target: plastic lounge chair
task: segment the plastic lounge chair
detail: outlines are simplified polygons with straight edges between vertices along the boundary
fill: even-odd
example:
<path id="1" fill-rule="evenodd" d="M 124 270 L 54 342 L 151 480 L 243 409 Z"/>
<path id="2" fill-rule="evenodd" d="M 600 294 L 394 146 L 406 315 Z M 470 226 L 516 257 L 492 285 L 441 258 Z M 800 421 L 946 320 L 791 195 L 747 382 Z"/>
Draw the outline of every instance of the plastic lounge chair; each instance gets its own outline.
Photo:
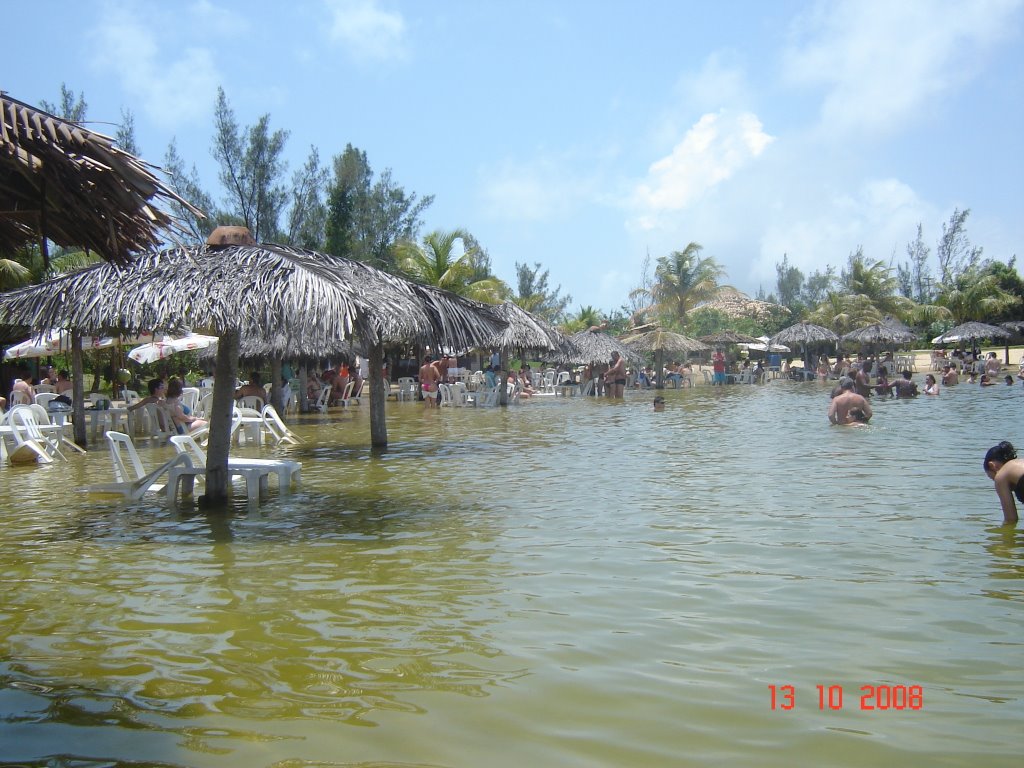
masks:
<path id="1" fill-rule="evenodd" d="M 178 454 L 150 472 L 146 472 L 131 438 L 126 434 L 108 431 L 106 436 L 113 466 L 115 479 L 113 483 L 90 485 L 83 489 L 88 492 L 111 493 L 120 493 L 128 499 L 135 500 L 141 499 L 148 491 L 160 492 L 165 486 L 157 481 L 173 467 L 186 467 L 191 466 L 186 456 Z"/>
<path id="2" fill-rule="evenodd" d="M 327 413 L 331 391 L 331 386 L 324 386 L 321 390 L 314 407 L 321 413 Z"/>
<path id="3" fill-rule="evenodd" d="M 261 414 L 263 418 L 266 431 L 276 443 L 289 443 L 297 445 L 301 443 L 301 439 L 291 431 L 283 421 L 278 413 L 272 404 L 267 404 L 263 409 Z"/>
<path id="4" fill-rule="evenodd" d="M 8 417 L 8 421 L 14 441 L 14 447 L 8 451 L 8 457 L 11 463 L 28 463 L 33 462 L 52 463 L 55 457 L 65 458 L 60 452 L 56 441 L 49 438 L 40 430 L 35 414 L 30 406 L 22 405 L 12 409 Z"/>

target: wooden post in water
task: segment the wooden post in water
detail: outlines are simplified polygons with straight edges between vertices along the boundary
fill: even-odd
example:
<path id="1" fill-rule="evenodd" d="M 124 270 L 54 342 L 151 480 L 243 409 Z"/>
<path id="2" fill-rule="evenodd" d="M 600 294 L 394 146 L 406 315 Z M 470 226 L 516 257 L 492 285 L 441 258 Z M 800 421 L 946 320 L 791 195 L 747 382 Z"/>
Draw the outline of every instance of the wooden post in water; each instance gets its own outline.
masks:
<path id="1" fill-rule="evenodd" d="M 78 330 L 72 328 L 71 335 L 72 381 L 73 385 L 72 408 L 74 442 L 82 448 L 87 448 L 87 432 L 84 413 L 84 370 L 82 352 L 82 333 Z"/>
<path id="2" fill-rule="evenodd" d="M 388 442 L 386 423 L 386 404 L 387 396 L 383 374 L 384 347 L 380 341 L 370 346 L 368 360 L 369 375 L 371 443 L 372 447 L 386 447 Z"/>
<path id="3" fill-rule="evenodd" d="M 236 329 L 221 333 L 219 338 L 214 375 L 214 388 L 210 421 L 210 438 L 207 450 L 207 463 L 206 494 L 199 499 L 201 507 L 226 506 L 230 479 L 227 470 L 234 403 L 234 392 L 238 369 L 239 335 Z"/>

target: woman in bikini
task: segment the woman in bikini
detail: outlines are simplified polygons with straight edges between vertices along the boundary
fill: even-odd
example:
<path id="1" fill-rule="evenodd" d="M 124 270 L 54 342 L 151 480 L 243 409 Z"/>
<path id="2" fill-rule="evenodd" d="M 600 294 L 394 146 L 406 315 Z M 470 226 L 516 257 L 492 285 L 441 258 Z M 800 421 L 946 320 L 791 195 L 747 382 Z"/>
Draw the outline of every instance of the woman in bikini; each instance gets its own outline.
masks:
<path id="1" fill-rule="evenodd" d="M 1005 524 L 1014 524 L 1019 520 L 1014 496 L 1024 504 L 1024 460 L 1018 459 L 1016 452 L 1011 443 L 1004 441 L 989 450 L 986 454 L 983 464 L 986 475 L 994 481 L 996 491 L 1003 511 Z"/>

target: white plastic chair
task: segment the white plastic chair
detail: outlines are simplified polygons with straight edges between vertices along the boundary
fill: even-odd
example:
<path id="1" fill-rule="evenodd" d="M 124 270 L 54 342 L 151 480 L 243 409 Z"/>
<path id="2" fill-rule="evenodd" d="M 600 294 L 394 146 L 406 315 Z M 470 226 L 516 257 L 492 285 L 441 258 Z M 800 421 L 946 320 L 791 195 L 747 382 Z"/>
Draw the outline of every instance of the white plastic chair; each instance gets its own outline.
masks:
<path id="1" fill-rule="evenodd" d="M 400 377 L 398 380 L 398 401 L 416 400 L 416 383 L 414 378 L 410 377 Z"/>
<path id="2" fill-rule="evenodd" d="M 35 397 L 35 404 L 39 405 L 45 408 L 51 401 L 55 399 L 58 395 L 52 392 L 45 392 L 41 393 L 37 393 Z"/>
<path id="3" fill-rule="evenodd" d="M 181 404 L 188 409 L 188 413 L 195 414 L 198 408 L 200 397 L 200 389 L 193 387 L 183 388 L 180 400 Z"/>
<path id="4" fill-rule="evenodd" d="M 129 406 L 141 399 L 141 398 L 137 391 L 126 389 L 122 390 L 122 396 L 125 402 L 126 406 Z"/>
<path id="5" fill-rule="evenodd" d="M 52 393 L 55 391 L 53 385 L 47 383 L 43 384 L 38 384 L 34 387 L 37 394 L 42 393 Z"/>
<path id="6" fill-rule="evenodd" d="M 291 431 L 283 421 L 278 413 L 272 404 L 267 404 L 262 411 L 262 415 L 267 432 L 277 444 L 286 443 L 297 444 L 301 443 L 301 439 Z"/>
<path id="7" fill-rule="evenodd" d="M 261 398 L 257 396 L 245 396 L 239 399 L 239 404 L 243 407 L 252 409 L 256 411 L 261 411 L 265 405 L 265 401 Z"/>
<path id="8" fill-rule="evenodd" d="M 141 407 L 145 414 L 144 425 L 144 438 L 160 443 L 164 443 L 173 435 L 177 433 L 171 414 L 164 408 L 155 403 L 149 403 Z"/>
<path id="9" fill-rule="evenodd" d="M 146 472 L 135 447 L 129 436 L 120 432 L 107 431 L 106 436 L 114 472 L 114 483 L 87 486 L 84 490 L 91 492 L 108 493 L 119 493 L 132 500 L 141 499 L 148 491 L 159 492 L 165 485 L 156 482 L 173 467 L 182 467 L 189 466 L 188 458 L 178 454 L 151 472 Z"/>
<path id="10" fill-rule="evenodd" d="M 439 397 L 439 406 L 444 407 L 449 407 L 453 405 L 453 399 L 451 385 L 443 383 L 438 385 Z"/>
<path id="11" fill-rule="evenodd" d="M 466 384 L 462 380 L 450 385 L 450 389 L 452 404 L 456 407 L 463 407 L 467 405 L 468 399 L 468 390 Z"/>
<path id="12" fill-rule="evenodd" d="M 21 406 L 13 408 L 8 418 L 15 444 L 13 449 L 9 452 L 9 460 L 13 463 L 40 461 L 51 464 L 55 458 L 65 459 L 58 446 L 58 441 L 46 436 L 39 426 L 34 408 L 42 408 L 33 404 L 32 406 Z"/>
<path id="13" fill-rule="evenodd" d="M 12 407 L 16 405 L 28 405 L 32 403 L 32 398 L 28 393 L 21 390 L 15 390 L 11 392 L 9 402 Z"/>

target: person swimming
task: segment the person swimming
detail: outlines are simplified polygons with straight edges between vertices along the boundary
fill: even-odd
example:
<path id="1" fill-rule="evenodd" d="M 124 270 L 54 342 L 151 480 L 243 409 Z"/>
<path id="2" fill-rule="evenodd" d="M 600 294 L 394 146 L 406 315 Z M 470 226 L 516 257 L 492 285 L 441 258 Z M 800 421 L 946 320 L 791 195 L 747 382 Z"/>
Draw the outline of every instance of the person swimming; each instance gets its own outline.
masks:
<path id="1" fill-rule="evenodd" d="M 1024 460 L 1018 459 L 1013 445 L 1007 441 L 1003 441 L 987 451 L 983 463 L 983 468 L 987 476 L 992 479 L 1003 511 L 1005 524 L 1014 524 L 1019 520 L 1014 496 L 1024 504 Z"/>

